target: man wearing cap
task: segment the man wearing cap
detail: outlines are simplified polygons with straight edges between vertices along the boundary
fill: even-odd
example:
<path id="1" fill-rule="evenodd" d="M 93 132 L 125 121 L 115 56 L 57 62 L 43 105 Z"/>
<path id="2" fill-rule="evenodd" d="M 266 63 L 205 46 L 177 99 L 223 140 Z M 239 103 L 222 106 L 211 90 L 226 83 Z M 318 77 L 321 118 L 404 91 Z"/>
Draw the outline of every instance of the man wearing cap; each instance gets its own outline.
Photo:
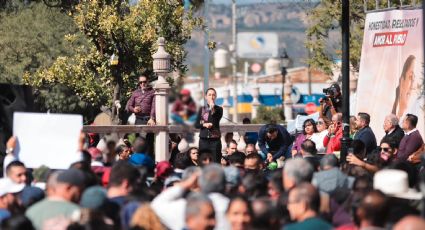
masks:
<path id="1" fill-rule="evenodd" d="M 81 193 L 85 185 L 85 175 L 81 170 L 75 169 L 69 169 L 67 170 L 53 173 L 49 178 L 47 184 L 47 197 L 41 201 L 36 203 L 27 210 L 25 215 L 31 220 L 36 229 L 42 229 L 50 222 L 55 222 L 55 220 L 69 222 L 74 221 L 80 217 L 80 207 L 77 205 L 80 199 Z"/>
<path id="2" fill-rule="evenodd" d="M 178 124 L 183 124 L 186 122 L 191 122 L 192 124 L 195 122 L 197 114 L 196 113 L 196 105 L 192 98 L 188 89 L 182 89 L 180 92 L 179 98 L 174 102 L 171 113 L 171 119 Z"/>
<path id="3" fill-rule="evenodd" d="M 17 205 L 17 198 L 16 194 L 17 194 L 22 191 L 25 185 L 23 184 L 19 184 L 12 181 L 11 179 L 7 178 L 1 178 L 0 181 L 0 223 L 11 216 L 11 210 L 13 210 Z"/>

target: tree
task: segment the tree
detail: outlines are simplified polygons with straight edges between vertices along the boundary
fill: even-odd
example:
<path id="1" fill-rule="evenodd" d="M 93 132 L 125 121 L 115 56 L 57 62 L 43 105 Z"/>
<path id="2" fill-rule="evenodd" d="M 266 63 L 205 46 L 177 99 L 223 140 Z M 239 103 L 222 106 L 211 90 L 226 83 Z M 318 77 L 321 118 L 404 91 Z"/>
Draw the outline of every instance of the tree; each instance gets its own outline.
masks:
<path id="1" fill-rule="evenodd" d="M 73 50 L 63 42 L 63 38 L 66 34 L 73 33 L 78 33 L 78 29 L 73 21 L 71 17 L 62 13 L 55 9 L 48 8 L 43 3 L 31 2 L 25 4 L 16 0 L 16 2 L 10 2 L 9 5 L 0 12 L 0 50 L 2 51 L 0 57 L 0 81 L 11 83 L 20 84 L 24 72 L 31 74 L 35 73 L 38 68 L 50 66 L 58 56 L 68 56 L 73 54 Z M 78 40 L 77 43 L 83 43 L 83 40 Z"/>
<path id="2" fill-rule="evenodd" d="M 122 101 L 126 99 L 135 87 L 137 77 L 142 73 L 152 74 L 152 55 L 156 50 L 156 42 L 158 37 L 163 37 L 167 40 L 166 49 L 172 56 L 172 70 L 179 70 L 183 75 L 188 68 L 184 63 L 186 53 L 183 46 L 190 37 L 192 29 L 202 26 L 202 19 L 193 16 L 191 11 L 185 11 L 182 2 L 177 0 L 140 0 L 135 6 L 129 6 L 128 1 L 120 0 L 81 0 L 79 4 L 75 7 L 74 20 L 81 33 L 89 40 L 89 44 L 74 44 L 80 35 L 76 33 L 65 36 L 66 40 L 74 45 L 74 54 L 70 56 L 59 56 L 50 67 L 41 69 L 34 74 L 27 73 L 24 78 L 25 82 L 35 87 L 44 87 L 58 83 L 68 86 L 81 100 L 96 106 L 107 104 L 111 105 L 115 85 L 120 84 L 122 92 L 126 92 L 126 97 L 121 97 Z M 117 67 L 112 67 L 109 62 L 113 53 L 119 57 L 119 63 Z"/>
<path id="3" fill-rule="evenodd" d="M 339 31 L 341 20 L 341 0 L 321 0 L 317 6 L 308 13 L 309 26 L 306 32 L 307 38 L 306 45 L 308 49 L 312 50 L 310 58 L 306 61 L 313 67 L 318 68 L 324 71 L 331 75 L 335 57 L 340 54 L 341 44 L 339 39 L 337 42 L 338 46 L 332 46 L 330 43 L 330 32 L 336 29 Z M 365 20 L 364 3 L 365 1 L 361 0 L 350 0 L 350 64 L 355 71 L 359 70 L 362 43 L 363 39 L 363 32 Z M 366 1 L 367 5 L 368 10 L 375 9 L 375 1 Z M 395 7 L 400 6 L 400 0 L 390 0 L 391 7 Z M 381 9 L 387 7 L 387 1 L 379 1 L 379 8 Z M 415 0 L 402 0 L 403 5 L 412 4 Z"/>

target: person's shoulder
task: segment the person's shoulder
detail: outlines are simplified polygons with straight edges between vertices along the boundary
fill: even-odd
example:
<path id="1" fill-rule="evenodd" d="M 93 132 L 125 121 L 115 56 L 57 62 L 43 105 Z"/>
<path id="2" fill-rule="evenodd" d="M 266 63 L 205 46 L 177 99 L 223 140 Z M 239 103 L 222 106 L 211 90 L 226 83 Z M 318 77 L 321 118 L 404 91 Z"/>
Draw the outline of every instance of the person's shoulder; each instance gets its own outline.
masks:
<path id="1" fill-rule="evenodd" d="M 314 218 L 310 218 L 301 222 L 291 224 L 284 226 L 284 229 L 286 230 L 288 229 L 292 230 L 301 229 L 305 230 L 312 229 L 319 229 L 323 230 L 332 229 L 332 225 L 325 221 L 319 218 L 315 217 Z"/>
<path id="2" fill-rule="evenodd" d="M 217 112 L 219 110 L 223 110 L 223 108 L 222 107 L 218 105 L 214 105 L 214 108 Z"/>

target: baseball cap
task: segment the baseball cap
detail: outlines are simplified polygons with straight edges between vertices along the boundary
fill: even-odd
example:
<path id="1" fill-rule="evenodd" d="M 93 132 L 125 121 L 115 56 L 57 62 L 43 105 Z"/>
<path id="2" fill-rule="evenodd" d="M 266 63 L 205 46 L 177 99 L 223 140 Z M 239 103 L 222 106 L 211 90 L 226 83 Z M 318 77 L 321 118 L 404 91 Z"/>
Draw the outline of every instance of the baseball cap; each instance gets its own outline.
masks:
<path id="1" fill-rule="evenodd" d="M 186 89 L 182 89 L 180 92 L 181 95 L 185 95 L 189 96 L 191 94 L 190 91 L 191 90 Z"/>
<path id="2" fill-rule="evenodd" d="M 76 186 L 81 187 L 83 187 L 85 184 L 85 175 L 81 170 L 72 168 L 70 169 L 68 169 L 59 173 L 57 180 L 59 182 L 65 183 Z"/>
<path id="3" fill-rule="evenodd" d="M 0 197 L 10 193 L 17 193 L 22 191 L 25 186 L 25 184 L 19 184 L 12 181 L 11 179 L 7 178 L 1 178 L 0 181 Z"/>

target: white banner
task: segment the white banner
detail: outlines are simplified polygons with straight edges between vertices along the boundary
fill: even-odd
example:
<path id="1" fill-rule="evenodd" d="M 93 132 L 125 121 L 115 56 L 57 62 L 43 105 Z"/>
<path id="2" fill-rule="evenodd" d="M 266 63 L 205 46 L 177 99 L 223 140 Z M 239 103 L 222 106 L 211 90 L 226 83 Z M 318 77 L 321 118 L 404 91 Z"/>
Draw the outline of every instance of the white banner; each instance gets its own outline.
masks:
<path id="1" fill-rule="evenodd" d="M 357 93 L 356 112 L 368 112 L 371 116 L 371 126 L 376 135 L 378 142 L 384 136 L 383 123 L 386 115 L 393 113 L 400 118 L 409 113 L 416 115 L 419 119 L 418 128 L 424 137 L 424 110 L 423 112 L 424 98 L 420 95 L 423 88 L 423 68 L 424 60 L 423 56 L 422 19 L 422 10 L 393 10 L 389 11 L 372 13 L 367 14 L 365 25 Z"/>

